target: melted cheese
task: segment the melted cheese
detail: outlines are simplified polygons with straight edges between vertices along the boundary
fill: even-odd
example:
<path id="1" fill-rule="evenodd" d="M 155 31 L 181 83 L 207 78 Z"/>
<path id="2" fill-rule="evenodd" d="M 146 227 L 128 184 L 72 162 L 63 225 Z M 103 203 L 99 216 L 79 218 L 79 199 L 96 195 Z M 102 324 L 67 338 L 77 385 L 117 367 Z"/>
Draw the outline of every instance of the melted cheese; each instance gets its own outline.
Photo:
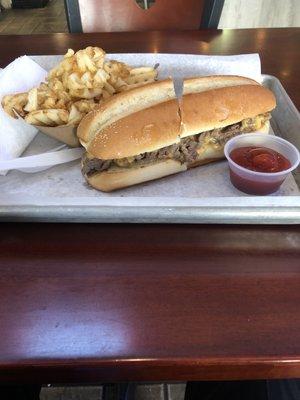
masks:
<path id="1" fill-rule="evenodd" d="M 258 115 L 257 117 L 251 118 L 246 119 L 241 121 L 241 131 L 246 131 L 250 129 L 251 130 L 255 131 L 260 129 L 262 125 L 266 118 L 264 115 Z"/>
<path id="2" fill-rule="evenodd" d="M 199 142 L 199 149 L 196 151 L 199 153 L 204 150 L 202 149 L 208 146 L 212 146 L 216 149 L 223 149 L 226 139 L 226 133 L 224 136 L 220 135 L 219 130 L 213 131 L 205 132 L 200 136 L 201 140 Z M 252 118 L 245 119 L 240 122 L 240 132 L 247 132 L 259 130 L 262 126 L 265 121 L 269 119 L 269 114 L 262 114 Z M 113 159 L 113 161 L 117 166 L 122 167 L 128 167 L 135 162 L 136 162 L 135 157 L 128 157 L 124 158 L 118 159 Z M 238 133 L 234 133 L 235 136 Z M 229 139 L 227 136 L 227 140 Z"/>
<path id="3" fill-rule="evenodd" d="M 126 157 L 128 158 L 116 159 L 113 160 L 118 166 L 122 167 L 126 167 L 132 163 L 133 163 L 135 158 L 133 157 Z"/>

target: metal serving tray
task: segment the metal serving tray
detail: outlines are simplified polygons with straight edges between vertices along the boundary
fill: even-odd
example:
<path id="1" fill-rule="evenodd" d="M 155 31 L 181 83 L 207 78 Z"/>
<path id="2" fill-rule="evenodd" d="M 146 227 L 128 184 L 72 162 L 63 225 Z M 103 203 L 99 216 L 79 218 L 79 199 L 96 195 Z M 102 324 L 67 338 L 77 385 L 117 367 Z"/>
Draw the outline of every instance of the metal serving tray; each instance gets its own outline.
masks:
<path id="1" fill-rule="evenodd" d="M 300 173 L 299 168 L 294 174 L 294 179 L 290 177 L 290 183 L 294 188 L 292 194 L 261 197 L 240 195 L 223 197 L 175 197 L 143 197 L 141 201 L 137 198 L 121 195 L 101 198 L 101 205 L 98 197 L 68 197 L 68 192 L 61 198 L 50 198 L 46 200 L 38 197 L 39 185 L 36 186 L 36 193 L 32 193 L 31 197 L 18 197 L 15 192 L 12 196 L 1 189 L 0 200 L 0 221 L 70 222 L 102 222 L 107 223 L 116 222 L 121 223 L 200 223 L 249 224 L 293 224 L 300 223 Z M 269 75 L 263 75 L 263 84 L 271 89 L 276 96 L 278 105 L 272 115 L 272 127 L 275 134 L 287 139 L 300 149 L 300 115 L 278 79 Z M 0 179 L 8 179 L 9 173 L 6 177 Z"/>

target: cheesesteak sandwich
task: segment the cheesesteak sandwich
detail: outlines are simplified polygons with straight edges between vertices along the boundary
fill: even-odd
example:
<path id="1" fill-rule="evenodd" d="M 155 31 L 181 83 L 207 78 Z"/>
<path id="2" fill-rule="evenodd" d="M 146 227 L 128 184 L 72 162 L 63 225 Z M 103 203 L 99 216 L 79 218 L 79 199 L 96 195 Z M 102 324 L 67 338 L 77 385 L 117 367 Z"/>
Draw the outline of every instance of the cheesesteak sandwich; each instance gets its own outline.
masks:
<path id="1" fill-rule="evenodd" d="M 77 134 L 86 151 L 82 161 L 82 171 L 89 184 L 95 188 L 106 192 L 171 175 L 204 164 L 224 158 L 224 144 L 233 136 L 255 131 L 268 133 L 269 127 L 270 112 L 276 105 L 273 93 L 253 80 L 236 76 L 212 76 L 187 79 L 184 81 L 183 96 L 179 101 L 176 97 L 172 80 L 157 82 L 117 95 L 103 103 L 98 109 L 88 114 L 79 125 Z"/>

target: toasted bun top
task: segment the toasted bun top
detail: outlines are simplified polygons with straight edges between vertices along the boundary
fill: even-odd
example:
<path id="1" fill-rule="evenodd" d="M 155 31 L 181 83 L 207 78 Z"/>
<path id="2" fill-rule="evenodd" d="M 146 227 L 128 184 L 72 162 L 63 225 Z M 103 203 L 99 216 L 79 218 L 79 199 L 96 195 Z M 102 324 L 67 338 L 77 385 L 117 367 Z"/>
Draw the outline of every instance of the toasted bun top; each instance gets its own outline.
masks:
<path id="1" fill-rule="evenodd" d="M 176 100 L 172 81 L 168 80 L 151 84 L 114 96 L 103 104 L 96 110 L 88 114 L 79 125 L 77 133 L 81 142 L 86 148 L 90 155 L 96 158 L 107 159 L 130 157 L 141 153 L 153 151 L 172 144 L 178 142 L 181 138 L 216 128 L 221 128 L 272 110 L 275 106 L 275 99 L 273 93 L 251 79 L 234 76 L 214 76 L 186 79 L 184 83 L 184 96 L 180 101 Z"/>
<path id="2" fill-rule="evenodd" d="M 172 144 L 180 140 L 180 132 L 181 122 L 178 110 L 178 103 L 175 99 L 151 107 L 127 116 L 105 127 L 92 141 L 88 147 L 88 152 L 95 157 L 103 159 L 121 158 L 128 157 L 139 154 L 142 152 L 149 152 Z"/>
<path id="3" fill-rule="evenodd" d="M 236 86 L 247 85 L 260 85 L 259 83 L 252 79 L 244 77 L 236 76 L 229 76 L 216 75 L 212 76 L 208 76 L 189 78 L 184 80 L 183 90 L 183 94 L 198 93 L 219 88 Z"/>
<path id="4" fill-rule="evenodd" d="M 127 91 L 123 92 L 111 97 L 105 101 L 95 110 L 89 113 L 80 123 L 77 130 L 77 135 L 84 147 L 104 128 L 117 120 L 144 109 L 169 100 L 176 98 L 173 82 L 170 78 L 166 80 L 152 83 Z"/>
<path id="5" fill-rule="evenodd" d="M 261 114 L 271 111 L 276 105 L 275 97 L 271 91 L 260 85 L 250 85 L 245 85 L 220 88 L 203 92 L 184 95 L 181 102 L 182 124 L 183 123 L 181 137 L 189 136 L 201 132 L 224 127 L 241 121 L 241 120 L 254 117 Z"/>

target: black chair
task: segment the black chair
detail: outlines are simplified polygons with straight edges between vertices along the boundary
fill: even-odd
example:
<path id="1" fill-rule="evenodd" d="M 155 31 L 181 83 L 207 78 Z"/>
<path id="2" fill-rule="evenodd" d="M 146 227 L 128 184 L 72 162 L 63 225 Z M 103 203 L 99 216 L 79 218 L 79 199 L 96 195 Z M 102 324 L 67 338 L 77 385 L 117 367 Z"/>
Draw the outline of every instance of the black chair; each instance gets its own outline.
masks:
<path id="1" fill-rule="evenodd" d="M 173 29 L 191 29 L 210 28 L 217 29 L 224 3 L 224 0 L 156 0 L 156 2 L 149 10 L 142 10 L 135 2 L 135 0 L 65 0 L 65 6 L 69 30 L 71 33 L 90 32 L 138 31 Z"/>

